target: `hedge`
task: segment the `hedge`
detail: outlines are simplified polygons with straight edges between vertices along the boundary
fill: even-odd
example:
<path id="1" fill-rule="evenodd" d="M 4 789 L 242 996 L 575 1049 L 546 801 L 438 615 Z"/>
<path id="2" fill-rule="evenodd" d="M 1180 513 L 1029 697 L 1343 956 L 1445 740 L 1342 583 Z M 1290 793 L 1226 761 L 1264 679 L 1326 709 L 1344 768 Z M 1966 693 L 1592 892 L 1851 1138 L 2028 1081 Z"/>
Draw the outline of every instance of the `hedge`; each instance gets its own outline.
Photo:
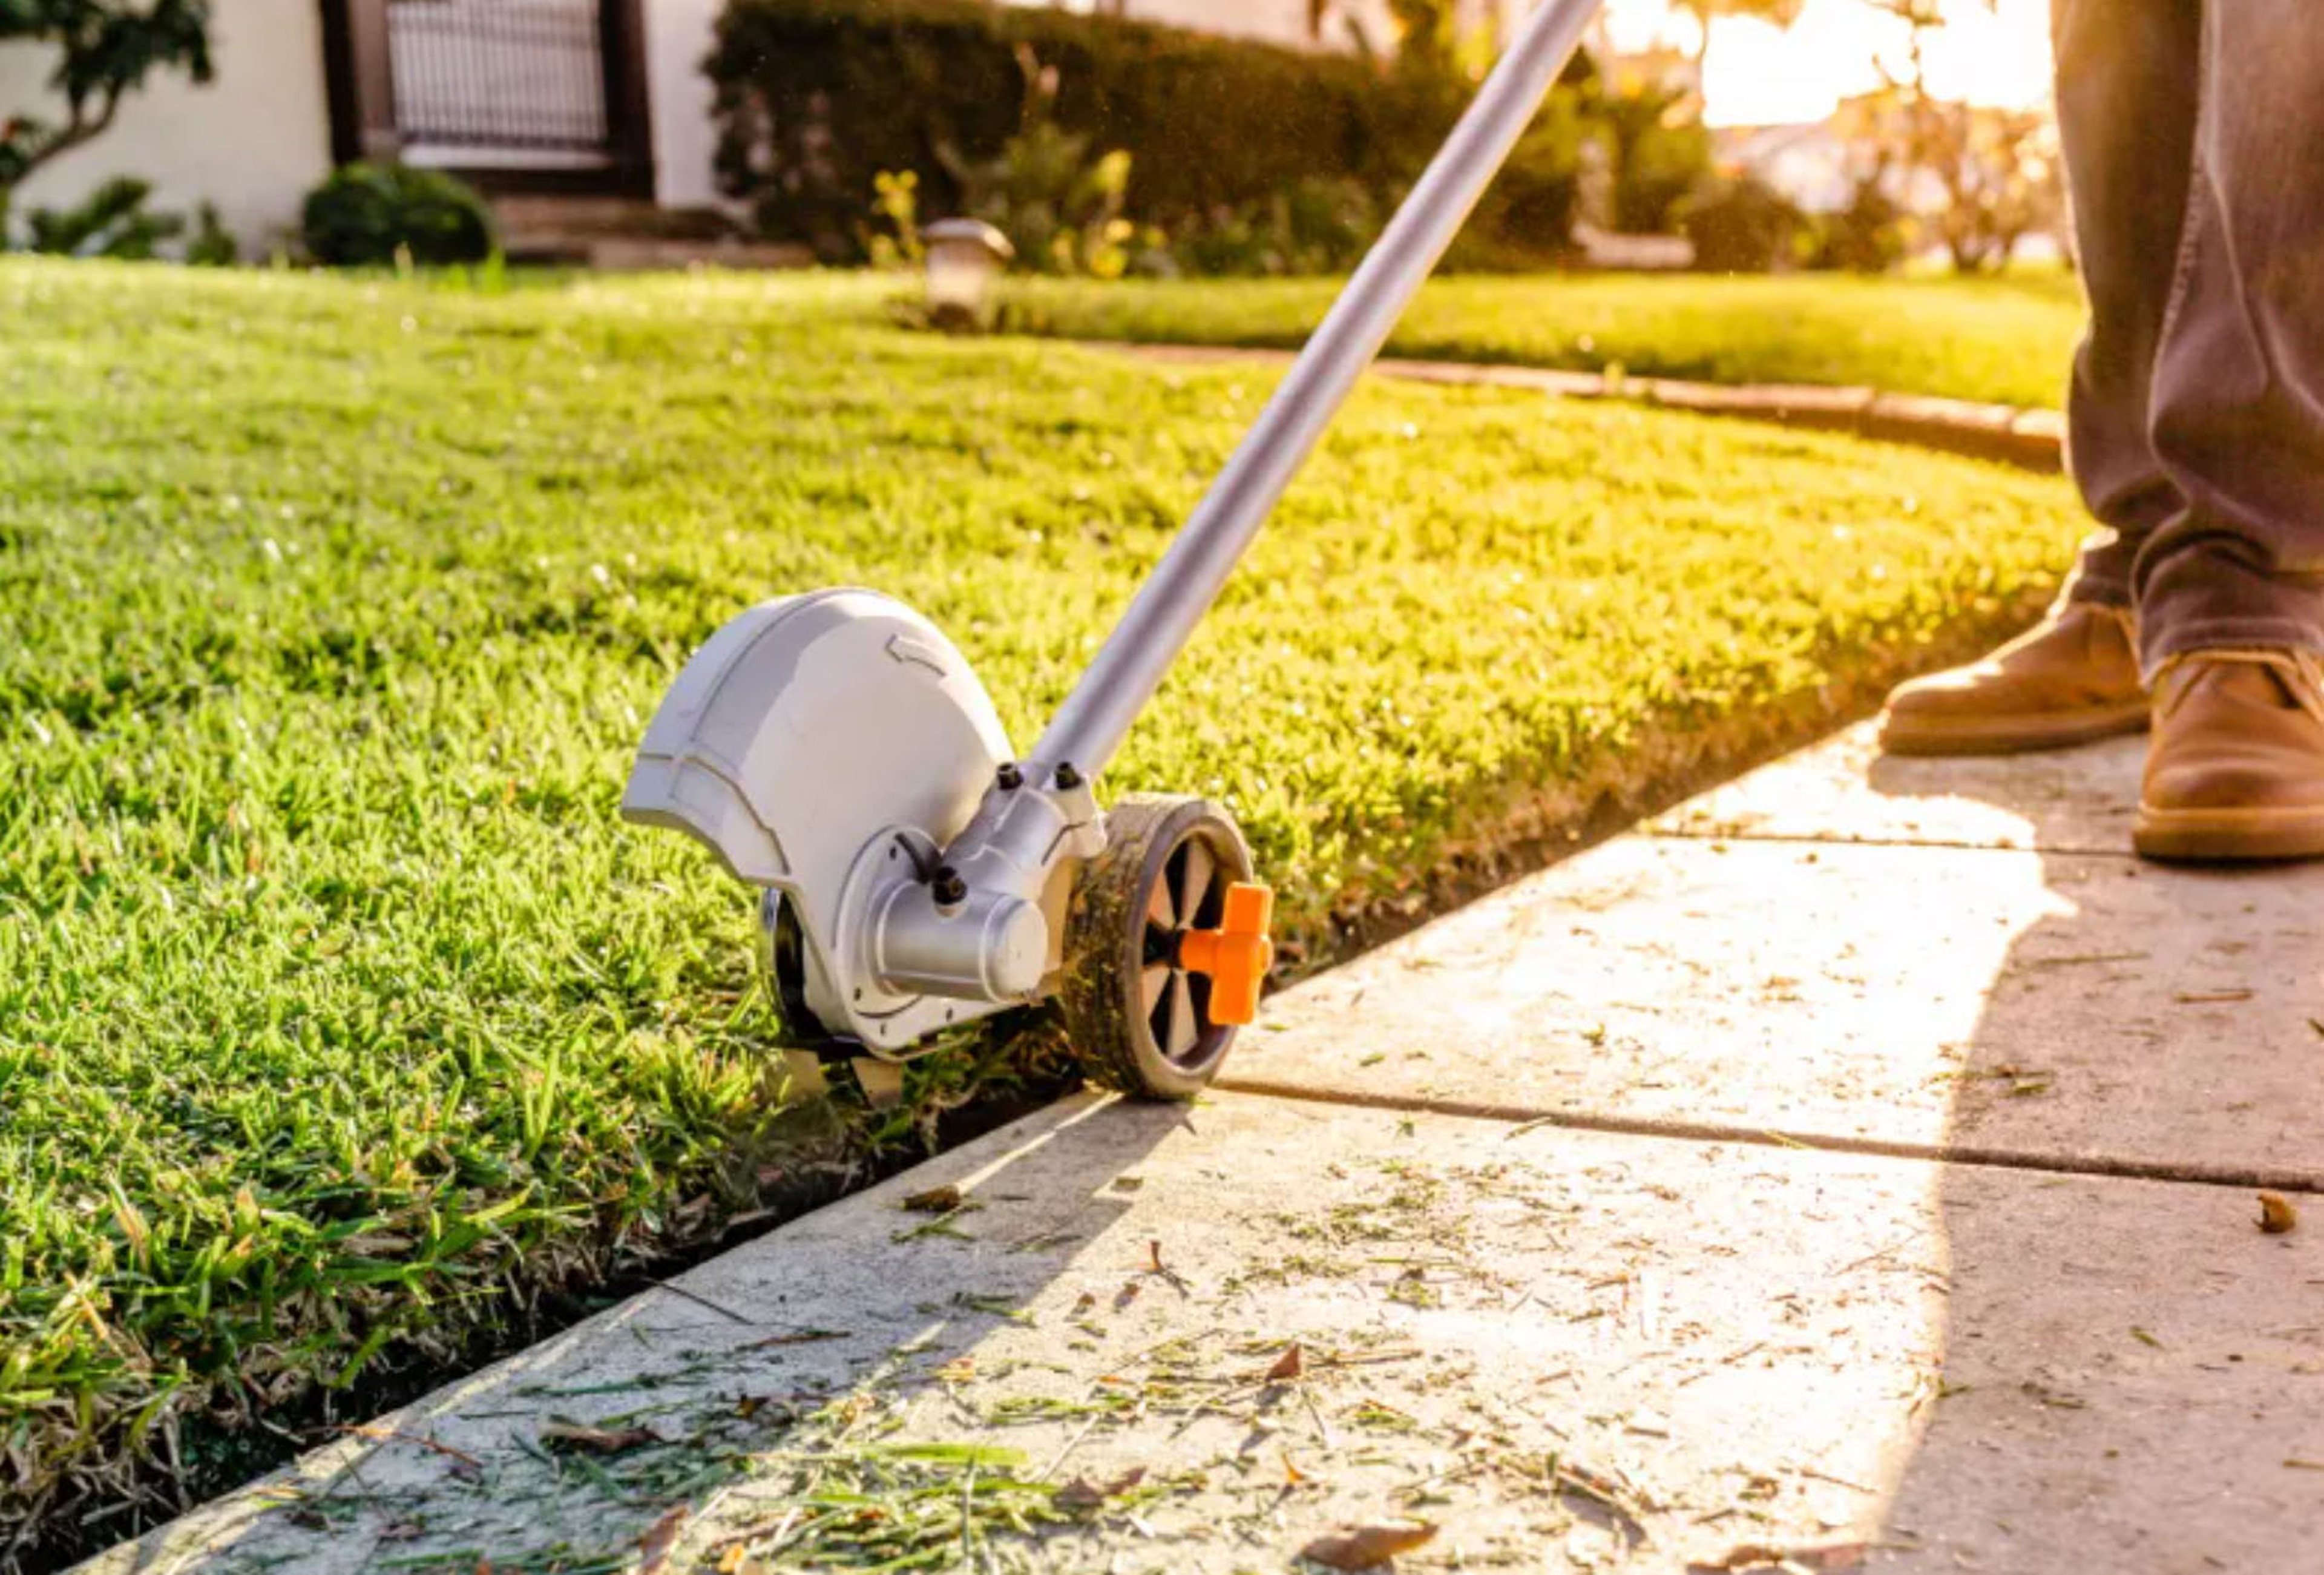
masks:
<path id="1" fill-rule="evenodd" d="M 1461 95 L 1352 56 L 1300 51 L 1136 22 L 961 0 L 731 0 L 708 62 L 722 134 L 716 166 L 724 190 L 750 203 L 769 235 L 808 243 L 828 259 L 853 257 L 878 171 L 917 170 L 924 215 L 952 212 L 959 196 L 955 161 L 991 158 L 1019 127 L 1030 67 L 1057 71 L 1056 119 L 1065 128 L 1134 155 L 1125 216 L 1161 226 L 1268 198 L 1304 178 L 1353 179 L 1388 194 L 1410 179 L 1448 127 Z"/>

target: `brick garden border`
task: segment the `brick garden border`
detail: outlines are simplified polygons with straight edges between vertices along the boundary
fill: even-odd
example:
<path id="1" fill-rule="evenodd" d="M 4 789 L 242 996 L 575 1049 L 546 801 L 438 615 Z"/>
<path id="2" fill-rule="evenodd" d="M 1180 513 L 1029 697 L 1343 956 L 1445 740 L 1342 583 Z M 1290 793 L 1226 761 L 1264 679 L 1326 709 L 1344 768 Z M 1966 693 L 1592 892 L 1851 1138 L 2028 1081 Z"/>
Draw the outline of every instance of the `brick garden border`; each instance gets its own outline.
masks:
<path id="1" fill-rule="evenodd" d="M 2049 474 L 2063 469 L 2064 424 L 2061 412 L 1933 397 L 1889 393 L 1867 387 L 1775 384 L 1725 385 L 1678 380 L 1458 362 L 1383 357 L 1371 366 L 1379 375 L 1437 384 L 1521 389 L 1566 398 L 1627 401 L 1696 414 L 1738 417 L 1918 446 Z M 1126 353 L 1157 362 L 1288 364 L 1294 353 L 1273 349 L 1100 340 L 1072 340 L 1084 347 Z"/>

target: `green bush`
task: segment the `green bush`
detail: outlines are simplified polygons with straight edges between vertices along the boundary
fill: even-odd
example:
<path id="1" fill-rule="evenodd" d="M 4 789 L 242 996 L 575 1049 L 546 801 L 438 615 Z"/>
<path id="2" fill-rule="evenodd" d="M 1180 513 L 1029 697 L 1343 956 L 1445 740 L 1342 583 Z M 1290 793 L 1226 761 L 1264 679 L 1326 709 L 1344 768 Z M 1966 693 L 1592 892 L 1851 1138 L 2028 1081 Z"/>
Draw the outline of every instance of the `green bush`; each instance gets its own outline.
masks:
<path id="1" fill-rule="evenodd" d="M 882 171 L 875 175 L 872 222 L 864 235 L 865 254 L 875 268 L 890 271 L 917 269 L 924 262 L 925 252 L 918 213 L 918 173 L 908 171 Z"/>
<path id="2" fill-rule="evenodd" d="M 1674 83 L 1627 81 L 1593 92 L 1588 107 L 1605 131 L 1610 161 L 1612 228 L 1624 234 L 1666 234 L 1674 232 L 1679 206 L 1712 174 L 1712 148 L 1710 134 L 1688 110 L 1684 89 Z"/>
<path id="3" fill-rule="evenodd" d="M 1601 134 L 1582 96 L 1568 88 L 1554 92 L 1535 121 L 1511 152 L 1498 178 L 1485 194 L 1447 260 L 1455 268 L 1474 269 L 1534 265 L 1569 248 L 1579 213 L 1585 146 Z"/>
<path id="4" fill-rule="evenodd" d="M 1733 273 L 1761 273 L 1790 269 L 1802 262 L 1812 240 L 1812 221 L 1797 206 L 1758 177 L 1746 174 L 1718 182 L 1682 202 L 1677 214 L 1680 229 L 1693 245 L 1696 270 Z"/>
<path id="5" fill-rule="evenodd" d="M 1026 129 L 1029 61 L 1056 75 L 1054 118 L 1058 130 L 1130 152 L 1136 163 L 1124 198 L 1127 217 L 1166 225 L 1261 199 L 1301 176 L 1379 178 L 1396 163 L 1391 148 L 1443 129 L 1397 124 L 1397 103 L 1364 63 L 1107 18 L 954 0 L 734 0 L 724 14 L 708 63 L 722 133 L 716 167 L 727 194 L 750 202 L 767 234 L 808 243 L 828 260 L 852 260 L 875 172 L 915 171 L 924 214 L 962 212 L 962 170 L 1000 158 L 1005 143 Z"/>
<path id="6" fill-rule="evenodd" d="M 239 245 L 234 235 L 226 228 L 214 204 L 205 201 L 198 207 L 194 233 L 185 246 L 184 262 L 192 266 L 221 267 L 233 265 L 239 261 Z"/>
<path id="7" fill-rule="evenodd" d="M 186 225 L 182 216 L 148 212 L 144 206 L 152 190 L 150 181 L 121 176 L 101 183 L 82 202 L 71 207 L 34 209 L 27 216 L 28 250 L 35 253 L 79 257 L 101 257 L 141 261 L 153 258 L 161 243 L 177 236 Z"/>
<path id="8" fill-rule="evenodd" d="M 1133 160 L 1126 150 L 1093 151 L 1091 134 L 1065 130 L 1054 115 L 1060 80 L 1054 68 L 1043 68 L 1028 58 L 1021 61 L 1029 83 L 1021 127 L 991 160 L 971 161 L 946 146 L 937 152 L 959 190 L 959 213 L 991 224 L 1007 237 L 1020 265 L 1035 272 L 1115 279 L 1127 270 L 1135 226 L 1122 216 Z"/>
<path id="9" fill-rule="evenodd" d="M 1206 276 L 1299 276 L 1345 272 L 1358 262 L 1385 222 L 1380 206 L 1365 184 L 1352 180 L 1307 178 L 1267 198 L 1215 213 L 1170 237 L 1167 267 L 1156 271 Z"/>
<path id="10" fill-rule="evenodd" d="M 1039 120 L 1047 138 L 1081 138 L 1085 159 L 1120 150 L 1131 158 L 1117 217 L 1139 234 L 1158 228 L 1176 241 L 1253 260 L 1244 272 L 1294 267 L 1280 243 L 1285 227 L 1302 234 L 1290 253 L 1346 254 L 1334 226 L 1370 230 L 1343 197 L 1357 189 L 1372 214 L 1385 214 L 1435 149 L 1473 87 L 1465 78 L 1361 56 L 1296 51 L 1114 18 L 961 0 L 730 0 L 709 61 L 721 135 L 716 164 L 723 189 L 749 205 L 765 234 L 809 244 L 825 262 L 860 261 L 879 173 L 915 176 L 918 213 L 936 217 L 975 210 L 975 181 Z M 1536 246 L 1545 256 L 1564 246 L 1580 140 L 1553 127 L 1471 227 L 1503 247 Z M 1305 210 L 1319 201 L 1334 214 L 1274 212 L 1279 197 Z M 1497 212 L 1515 227 L 1506 235 L 1495 232 Z M 1576 114 L 1570 102 L 1544 119 Z"/>
<path id="11" fill-rule="evenodd" d="M 466 184 L 442 172 L 405 166 L 356 163 L 336 170 L 305 200 L 302 228 L 306 249 L 316 261 L 330 266 L 381 265 L 396 261 L 400 253 L 420 264 L 458 264 L 483 262 L 494 249 L 490 213 L 482 198 Z"/>
<path id="12" fill-rule="evenodd" d="M 1849 206 L 1821 217 L 1811 266 L 1870 274 L 1886 272 L 1902 263 L 1907 252 L 1906 211 L 1886 192 L 1885 166 L 1856 180 Z"/>

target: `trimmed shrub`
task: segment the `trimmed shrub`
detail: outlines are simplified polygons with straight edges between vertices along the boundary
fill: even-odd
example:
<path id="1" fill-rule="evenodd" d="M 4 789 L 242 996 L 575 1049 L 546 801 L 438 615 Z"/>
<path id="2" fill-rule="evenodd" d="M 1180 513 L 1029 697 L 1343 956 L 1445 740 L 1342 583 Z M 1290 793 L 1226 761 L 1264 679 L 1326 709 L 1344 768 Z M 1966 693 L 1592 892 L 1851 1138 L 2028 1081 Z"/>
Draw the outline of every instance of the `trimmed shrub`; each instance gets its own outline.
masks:
<path id="1" fill-rule="evenodd" d="M 306 249 L 316 261 L 330 266 L 381 265 L 395 261 L 400 250 L 420 264 L 473 263 L 484 260 L 494 250 L 491 216 L 482 198 L 462 181 L 441 172 L 406 166 L 355 163 L 336 170 L 305 200 L 302 228 Z"/>
<path id="2" fill-rule="evenodd" d="M 1822 217 L 1812 266 L 1870 274 L 1886 272 L 1902 263 L 1908 251 L 1907 211 L 1886 193 L 1886 170 L 1884 165 L 1854 181 L 1848 207 Z"/>
<path id="3" fill-rule="evenodd" d="M 767 234 L 808 244 L 829 261 L 853 260 L 877 172 L 914 172 L 924 215 L 963 211 L 963 170 L 991 163 L 1027 124 L 1028 105 L 1049 77 L 1056 95 L 1047 112 L 1062 132 L 1086 138 L 1092 151 L 1123 149 L 1133 156 L 1122 215 L 1139 226 L 1194 226 L 1220 214 L 1254 210 L 1302 182 L 1352 180 L 1385 196 L 1411 178 L 1447 128 L 1461 96 L 1424 93 L 1397 72 L 1380 72 L 1359 58 L 1308 53 L 1134 22 L 961 0 L 733 0 L 723 16 L 709 62 L 722 136 L 716 163 L 724 190 L 750 203 Z"/>
<path id="4" fill-rule="evenodd" d="M 1812 244 L 1813 222 L 1794 203 L 1758 177 L 1746 174 L 1720 181 L 1681 204 L 1677 215 L 1681 230 L 1694 247 L 1694 267 L 1701 272 L 1760 273 L 1788 270 L 1801 264 Z"/>

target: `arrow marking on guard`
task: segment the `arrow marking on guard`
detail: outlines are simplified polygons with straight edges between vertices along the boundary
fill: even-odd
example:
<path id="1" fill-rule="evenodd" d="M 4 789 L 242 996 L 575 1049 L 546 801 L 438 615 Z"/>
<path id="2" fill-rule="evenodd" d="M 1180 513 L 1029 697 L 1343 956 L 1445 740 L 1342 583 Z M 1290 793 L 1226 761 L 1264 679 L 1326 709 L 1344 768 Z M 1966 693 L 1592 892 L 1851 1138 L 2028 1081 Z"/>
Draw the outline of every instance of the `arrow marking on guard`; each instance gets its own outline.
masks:
<path id="1" fill-rule="evenodd" d="M 885 649 L 891 659 L 901 664 L 916 664 L 925 667 L 941 677 L 945 676 L 946 670 L 938 652 L 927 645 L 901 634 L 892 635 Z"/>

